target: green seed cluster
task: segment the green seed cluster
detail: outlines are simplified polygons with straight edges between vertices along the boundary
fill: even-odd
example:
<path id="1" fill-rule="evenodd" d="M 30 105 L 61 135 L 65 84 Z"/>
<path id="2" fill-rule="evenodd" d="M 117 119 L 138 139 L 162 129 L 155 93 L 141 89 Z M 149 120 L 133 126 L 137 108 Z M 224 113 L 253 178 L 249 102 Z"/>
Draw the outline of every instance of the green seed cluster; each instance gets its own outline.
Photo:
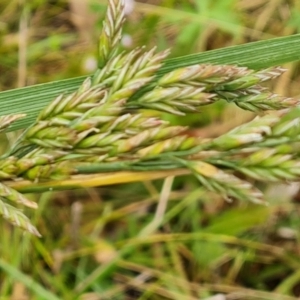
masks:
<path id="1" fill-rule="evenodd" d="M 298 105 L 299 100 L 281 97 L 268 91 L 261 84 L 278 76 L 284 71 L 279 67 L 256 72 L 243 67 L 223 65 L 200 64 L 178 69 L 158 78 L 157 73 L 170 51 L 157 52 L 155 48 L 147 51 L 142 47 L 127 53 L 117 53 L 124 21 L 124 1 L 110 0 L 100 39 L 99 50 L 99 68 L 92 77 L 85 80 L 75 93 L 59 96 L 42 111 L 33 125 L 26 130 L 9 152 L 0 158 L 0 215 L 13 224 L 36 235 L 40 234 L 23 213 L 9 203 L 13 203 L 36 208 L 36 204 L 28 200 L 21 194 L 4 184 L 8 180 L 28 179 L 34 181 L 66 179 L 77 173 L 94 172 L 106 170 L 157 170 L 188 167 L 204 187 L 225 197 L 246 200 L 261 204 L 263 197 L 262 193 L 250 183 L 236 176 L 237 172 L 254 179 L 263 181 L 296 180 L 300 177 L 300 161 L 298 156 L 300 142 L 299 111 L 291 113 L 289 109 Z M 161 118 L 160 111 L 178 115 L 184 115 L 189 112 L 198 112 L 202 107 L 220 100 L 231 102 L 244 109 L 252 111 L 279 110 L 278 112 L 257 118 L 214 139 L 203 139 L 189 136 L 184 126 L 172 126 Z M 0 131 L 5 130 L 12 122 L 24 116 L 20 115 L 0 117 Z"/>

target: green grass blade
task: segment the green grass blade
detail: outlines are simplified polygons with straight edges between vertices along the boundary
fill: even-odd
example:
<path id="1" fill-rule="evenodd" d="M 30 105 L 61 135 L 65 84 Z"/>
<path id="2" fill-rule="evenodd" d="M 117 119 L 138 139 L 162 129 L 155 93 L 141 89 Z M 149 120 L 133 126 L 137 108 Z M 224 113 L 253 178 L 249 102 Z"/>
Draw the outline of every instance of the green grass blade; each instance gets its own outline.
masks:
<path id="1" fill-rule="evenodd" d="M 294 35 L 256 42 L 235 46 L 199 53 L 167 60 L 165 64 L 158 74 L 163 74 L 180 67 L 201 63 L 226 64 L 236 64 L 254 69 L 258 69 L 265 68 L 290 62 L 300 60 L 300 34 Z M 10 131 L 28 127 L 33 122 L 39 111 L 58 95 L 63 92 L 68 93 L 76 90 L 85 77 L 85 76 L 22 88 L 0 92 L 0 106 L 1 108 L 0 115 L 23 113 L 27 114 L 27 117 L 16 122 L 10 129 Z"/>
<path id="2" fill-rule="evenodd" d="M 13 266 L 7 263 L 3 260 L 0 257 L 0 269 L 1 269 L 13 279 L 22 283 L 30 290 L 32 291 L 34 295 L 38 296 L 42 299 L 53 300 L 60 300 L 60 298 L 59 298 L 49 291 L 48 291 L 37 282 L 32 279 L 27 275 L 23 273 Z"/>
<path id="3" fill-rule="evenodd" d="M 280 65 L 290 62 L 300 60 L 300 34 L 266 40 L 228 47 L 185 56 L 171 59 L 168 60 L 166 64 L 161 70 L 162 74 L 173 70 L 177 68 L 200 63 L 225 64 L 235 64 L 257 70 Z"/>

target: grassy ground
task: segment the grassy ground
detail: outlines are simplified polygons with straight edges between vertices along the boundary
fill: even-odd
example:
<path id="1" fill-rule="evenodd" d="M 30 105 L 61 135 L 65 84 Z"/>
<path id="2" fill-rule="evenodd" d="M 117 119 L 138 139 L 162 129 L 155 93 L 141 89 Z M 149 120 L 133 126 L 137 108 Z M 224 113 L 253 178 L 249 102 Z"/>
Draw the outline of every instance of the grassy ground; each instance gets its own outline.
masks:
<path id="1" fill-rule="evenodd" d="M 26 300 L 31 299 L 76 299 L 87 300 L 172 299 L 181 300 L 266 299 L 291 300 L 300 296 L 300 247 L 299 243 L 300 207 L 299 185 L 262 186 L 270 205 L 266 207 L 237 202 L 229 203 L 218 196 L 204 191 L 191 176 L 177 178 L 168 177 L 164 181 L 144 182 L 110 187 L 32 195 L 39 203 L 40 208 L 33 217 L 44 238 L 39 239 L 26 235 L 1 222 L 0 229 L 0 299 Z M 0 2 L 0 89 L 2 90 L 92 73 L 94 69 L 97 37 L 105 10 L 106 0 L 80 1 L 53 1 L 35 0 L 29 2 L 12 0 Z M 137 1 L 134 10 L 128 14 L 123 46 L 130 48 L 144 44 L 148 47 L 155 45 L 160 49 L 172 47 L 172 57 L 299 32 L 300 26 L 299 1 L 267 0 L 197 0 L 189 1 L 161 0 Z M 171 122 L 190 125 L 193 134 L 204 136 L 215 136 L 249 119 L 249 114 L 221 103 L 204 109 L 202 114 L 186 118 L 174 118 Z M 283 66 L 289 69 L 276 83 L 273 90 L 284 95 L 300 95 L 298 63 Z M 1 152 L 14 138 L 14 134 L 1 136 Z"/>

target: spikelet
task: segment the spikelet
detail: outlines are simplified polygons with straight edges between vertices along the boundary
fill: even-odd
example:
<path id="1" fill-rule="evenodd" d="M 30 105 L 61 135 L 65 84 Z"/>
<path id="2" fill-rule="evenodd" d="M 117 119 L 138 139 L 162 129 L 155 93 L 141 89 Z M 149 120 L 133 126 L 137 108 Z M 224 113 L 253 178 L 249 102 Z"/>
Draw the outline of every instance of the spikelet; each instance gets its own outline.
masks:
<path id="1" fill-rule="evenodd" d="M 11 124 L 17 120 L 22 118 L 26 116 L 25 114 L 18 114 L 14 115 L 0 116 L 0 132 L 4 130 L 10 126 Z"/>
<path id="2" fill-rule="evenodd" d="M 125 20 L 124 13 L 124 0 L 109 0 L 109 3 L 105 19 L 103 23 L 103 28 L 99 40 L 99 47 L 98 51 L 99 55 L 98 64 L 101 69 L 111 57 L 115 56 L 121 39 L 122 33 L 122 27 Z"/>

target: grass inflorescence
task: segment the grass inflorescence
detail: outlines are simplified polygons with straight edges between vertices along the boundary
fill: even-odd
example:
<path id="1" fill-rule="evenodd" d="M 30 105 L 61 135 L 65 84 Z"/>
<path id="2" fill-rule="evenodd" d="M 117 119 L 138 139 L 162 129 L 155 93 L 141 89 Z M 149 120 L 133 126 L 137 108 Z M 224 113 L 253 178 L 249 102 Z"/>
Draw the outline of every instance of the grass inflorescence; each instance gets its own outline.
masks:
<path id="1" fill-rule="evenodd" d="M 299 297 L 299 170 L 299 112 L 297 106 L 299 94 L 299 77 L 298 66 L 300 42 L 297 1 L 239 0 L 213 1 L 209 0 L 193 1 L 124 1 L 134 4 L 134 10 L 125 15 L 123 45 L 110 56 L 98 61 L 98 71 L 85 69 L 86 58 L 95 58 L 98 26 L 105 20 L 106 0 L 78 1 L 22 1 L 0 1 L 0 70 L 0 115 L 8 115 L 0 130 L 1 175 L 2 212 L 10 223 L 1 218 L 0 299 L 78 299 L 82 300 L 155 299 L 191 300 L 234 299 L 295 300 Z M 124 101 L 101 103 L 119 89 L 119 82 L 114 91 L 110 90 L 119 73 L 120 59 L 140 45 L 133 53 L 140 52 L 131 62 L 136 66 L 120 80 L 123 87 L 140 70 L 137 62 L 141 53 L 153 57 L 169 46 L 172 50 L 150 81 L 140 88 Z M 239 90 L 230 90 L 231 81 L 223 88 L 220 81 L 207 82 L 191 79 L 165 83 L 159 80 L 172 71 L 188 69 L 199 73 L 215 69 L 224 76 L 226 67 L 241 71 L 249 79 L 267 70 L 284 74 L 248 87 L 239 84 Z M 93 143 L 98 143 L 99 133 L 122 134 L 122 147 L 90 146 L 90 140 L 83 140 L 87 148 L 74 147 L 71 142 L 89 129 Z M 148 143 L 161 129 L 173 131 L 173 136 Z M 144 104 L 156 104 L 162 102 L 168 109 L 173 105 L 174 113 L 147 108 Z M 199 97 L 183 102 L 177 98 L 187 92 L 191 95 L 197 88 Z M 71 145 L 65 142 L 62 132 L 71 132 L 70 128 L 76 133 L 67 138 Z M 52 136 L 61 128 L 57 140 L 49 138 L 48 127 L 53 131 Z M 157 99 L 164 89 L 168 97 Z M 30 231 L 38 235 L 36 227 L 43 238 L 36 238 Z M 201 105 L 194 107 L 195 100 L 202 100 Z M 11 223 L 24 227 L 25 231 L 14 227 Z M 21 136 L 17 129 L 28 129 Z M 144 144 L 134 147 L 140 138 Z M 282 110 L 282 101 L 286 102 L 287 108 Z M 79 89 L 87 76 L 86 86 Z M 248 98 L 247 89 L 254 91 Z M 236 201 L 236 197 L 251 201 Z"/>
<path id="2" fill-rule="evenodd" d="M 284 70 L 278 67 L 257 71 L 234 65 L 223 65 L 201 64 L 179 68 L 159 77 L 155 76 L 169 54 L 168 50 L 156 53 L 156 48 L 147 51 L 143 46 L 127 53 L 118 52 L 124 18 L 124 5 L 122 1 L 110 0 L 99 43 L 99 68 L 94 75 L 86 79 L 75 93 L 59 96 L 41 111 L 35 123 L 23 133 L 9 152 L 3 155 L 0 161 L 0 172 L 1 186 L 0 191 L 1 205 L 0 214 L 10 222 L 36 235 L 40 235 L 23 213 L 8 203 L 15 202 L 35 209 L 35 204 L 16 191 L 4 185 L 7 180 L 29 179 L 34 182 L 69 178 L 92 165 L 99 164 L 101 170 L 114 164 L 114 171 L 135 170 L 156 170 L 188 168 L 206 189 L 220 194 L 225 197 L 261 203 L 264 195 L 247 178 L 265 181 L 274 181 L 297 180 L 300 174 L 298 167 L 300 163 L 297 150 L 300 130 L 293 113 L 289 111 L 299 103 L 298 99 L 282 97 L 269 91 L 261 84 L 282 74 Z M 190 136 L 185 126 L 172 126 L 154 111 L 178 115 L 200 112 L 202 107 L 221 100 L 234 103 L 243 109 L 255 112 L 274 110 L 278 112 L 259 117 L 216 138 L 206 139 Z M 0 129 L 4 129 L 24 115 L 1 116 Z M 245 175 L 244 179 L 240 178 L 237 173 Z M 290 146 L 283 147 L 282 142 Z"/>

